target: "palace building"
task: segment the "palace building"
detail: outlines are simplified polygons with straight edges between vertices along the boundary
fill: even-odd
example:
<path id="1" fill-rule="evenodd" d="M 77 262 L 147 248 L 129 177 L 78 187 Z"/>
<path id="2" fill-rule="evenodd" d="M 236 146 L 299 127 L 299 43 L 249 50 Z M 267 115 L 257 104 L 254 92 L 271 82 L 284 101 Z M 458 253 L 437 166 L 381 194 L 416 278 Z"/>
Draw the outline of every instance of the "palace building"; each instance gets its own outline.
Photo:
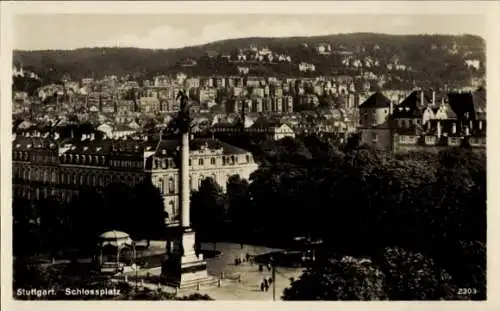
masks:
<path id="1" fill-rule="evenodd" d="M 169 221 L 174 225 L 179 211 L 178 167 L 179 139 L 122 139 L 118 140 L 104 139 L 97 139 L 92 135 L 84 135 L 80 140 L 62 140 L 55 136 L 34 134 L 36 135 L 16 136 L 13 140 L 13 196 L 36 200 L 51 196 L 57 196 L 69 202 L 79 191 L 80 187 L 90 187 L 101 190 L 111 183 L 123 183 L 131 187 L 148 179 L 159 189 L 164 198 L 165 209 L 169 216 Z M 215 139 L 203 138 L 192 138 L 190 142 L 190 190 L 197 190 L 204 178 L 213 178 L 224 190 L 229 177 L 236 175 L 246 179 L 258 168 L 250 152 Z"/>

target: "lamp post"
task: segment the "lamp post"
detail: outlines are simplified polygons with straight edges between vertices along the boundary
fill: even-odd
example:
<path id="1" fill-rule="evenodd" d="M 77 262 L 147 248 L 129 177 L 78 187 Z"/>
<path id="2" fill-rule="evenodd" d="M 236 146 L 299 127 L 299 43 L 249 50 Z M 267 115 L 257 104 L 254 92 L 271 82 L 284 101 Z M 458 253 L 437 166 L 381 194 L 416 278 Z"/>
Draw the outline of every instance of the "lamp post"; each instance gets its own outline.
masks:
<path id="1" fill-rule="evenodd" d="M 135 244 L 135 242 L 134 241 L 133 247 L 133 251 L 135 267 L 135 290 L 137 293 L 138 289 L 138 269 L 137 254 Z"/>
<path id="2" fill-rule="evenodd" d="M 274 259 L 272 256 L 270 259 L 270 263 L 272 271 L 272 276 L 273 294 L 273 301 L 277 300 L 276 299 L 276 269 Z"/>

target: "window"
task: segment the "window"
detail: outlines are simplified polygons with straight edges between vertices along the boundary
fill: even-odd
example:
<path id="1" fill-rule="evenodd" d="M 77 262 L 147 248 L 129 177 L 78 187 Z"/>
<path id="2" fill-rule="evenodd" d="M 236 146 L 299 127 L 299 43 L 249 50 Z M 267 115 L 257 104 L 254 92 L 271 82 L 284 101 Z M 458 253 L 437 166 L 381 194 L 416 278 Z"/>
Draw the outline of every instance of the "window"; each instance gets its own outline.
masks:
<path id="1" fill-rule="evenodd" d="M 203 159 L 199 159 L 199 164 L 201 167 L 204 163 Z"/>
<path id="2" fill-rule="evenodd" d="M 374 143 L 378 141 L 378 137 L 377 133 L 371 133 L 372 138 L 372 142 L 374 142 Z"/>
<path id="3" fill-rule="evenodd" d="M 189 166 L 193 165 L 192 164 L 192 162 L 190 158 L 189 160 Z"/>
<path id="4" fill-rule="evenodd" d="M 211 163 L 211 165 L 215 165 L 216 163 L 216 159 L 212 157 L 210 161 Z"/>
<path id="5" fill-rule="evenodd" d="M 171 176 L 171 178 L 169 178 L 168 183 L 168 192 L 171 194 L 175 193 L 175 185 L 174 180 Z"/>
<path id="6" fill-rule="evenodd" d="M 164 182 L 162 178 L 161 177 L 158 181 L 158 186 L 161 193 L 162 195 L 164 192 Z"/>
<path id="7" fill-rule="evenodd" d="M 246 155 L 246 162 L 249 163 L 250 161 L 250 156 L 248 155 Z"/>
<path id="8" fill-rule="evenodd" d="M 171 213 L 170 218 L 172 219 L 177 216 L 177 212 L 176 210 L 174 201 L 170 201 L 169 204 L 169 212 Z"/>

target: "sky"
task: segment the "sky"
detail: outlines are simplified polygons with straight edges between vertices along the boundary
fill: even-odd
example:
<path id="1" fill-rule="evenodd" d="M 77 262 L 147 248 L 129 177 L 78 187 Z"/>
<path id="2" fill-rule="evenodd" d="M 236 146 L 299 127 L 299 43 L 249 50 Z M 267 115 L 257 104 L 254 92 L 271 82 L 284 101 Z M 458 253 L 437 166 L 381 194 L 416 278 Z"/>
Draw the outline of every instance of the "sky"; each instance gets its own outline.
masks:
<path id="1" fill-rule="evenodd" d="M 201 15 L 173 14 L 169 15 L 135 14 L 39 14 L 35 15 L 17 15 L 14 19 L 14 50 L 72 49 L 86 47 L 128 47 L 151 48 L 176 48 L 202 44 L 219 40 L 254 36 L 265 37 L 308 36 L 358 32 L 371 32 L 393 34 L 473 34 L 485 37 L 486 29 L 484 16 L 478 15 L 358 15 L 285 15 L 241 14 L 237 15 L 207 14 Z"/>

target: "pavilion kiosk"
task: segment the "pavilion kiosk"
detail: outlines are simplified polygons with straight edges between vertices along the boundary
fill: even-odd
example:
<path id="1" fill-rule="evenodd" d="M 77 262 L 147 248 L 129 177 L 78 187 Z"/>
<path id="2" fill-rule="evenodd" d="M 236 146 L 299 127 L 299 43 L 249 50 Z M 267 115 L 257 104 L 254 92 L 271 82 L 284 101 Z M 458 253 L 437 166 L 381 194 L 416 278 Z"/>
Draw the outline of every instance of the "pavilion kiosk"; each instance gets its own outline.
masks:
<path id="1" fill-rule="evenodd" d="M 168 285 L 180 288 L 193 286 L 211 280 L 208 275 L 206 262 L 201 254 L 197 255 L 195 249 L 195 233 L 190 225 L 190 198 L 189 175 L 189 142 L 190 118 L 187 103 L 187 95 L 181 91 L 177 97 L 181 99 L 181 105 L 176 125 L 180 136 L 180 175 L 179 182 L 180 196 L 179 200 L 180 204 L 180 225 L 172 241 L 168 241 L 167 246 L 167 252 L 162 264 L 162 270 L 161 274 L 163 282 Z"/>
<path id="2" fill-rule="evenodd" d="M 135 251 L 135 244 L 127 233 L 114 230 L 103 233 L 99 237 L 99 244 L 98 242 L 99 252 L 98 264 L 99 270 L 103 273 L 110 273 L 114 274 L 128 270 L 127 268 L 131 269 L 133 260 L 136 256 Z M 130 251 L 130 258 L 126 258 L 125 251 Z"/>

